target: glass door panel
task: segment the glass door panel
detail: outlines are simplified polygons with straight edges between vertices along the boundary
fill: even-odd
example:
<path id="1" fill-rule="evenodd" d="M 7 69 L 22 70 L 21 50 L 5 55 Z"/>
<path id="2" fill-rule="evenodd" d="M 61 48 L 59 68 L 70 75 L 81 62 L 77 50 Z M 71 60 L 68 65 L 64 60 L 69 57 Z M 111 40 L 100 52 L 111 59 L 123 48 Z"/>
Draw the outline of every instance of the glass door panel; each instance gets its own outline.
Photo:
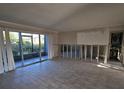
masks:
<path id="1" fill-rule="evenodd" d="M 39 47 L 39 34 L 31 34 L 23 33 L 22 36 L 22 42 L 23 50 L 24 64 L 25 65 L 34 64 L 32 63 L 40 62 L 40 58 L 39 53 L 40 55 L 39 50 L 40 50 Z"/>
<path id="2" fill-rule="evenodd" d="M 21 67 L 22 66 L 21 53 L 20 45 L 19 38 L 19 32 L 9 32 L 10 36 L 11 46 L 12 44 L 12 50 L 13 54 L 16 67 Z"/>
<path id="3" fill-rule="evenodd" d="M 47 36 L 45 35 L 40 35 L 40 41 L 41 47 L 40 45 L 41 58 L 42 61 L 45 60 L 49 59 L 48 58 L 48 47 Z"/>
<path id="4" fill-rule="evenodd" d="M 41 58 L 40 60 L 40 54 L 39 41 L 39 34 L 33 34 L 33 52 L 32 53 L 34 57 L 35 61 L 36 62 L 40 62 Z"/>
<path id="5" fill-rule="evenodd" d="M 24 35 L 22 35 L 22 43 L 23 55 L 24 61 L 24 65 L 28 65 L 33 63 L 33 59 L 32 61 L 33 55 L 32 57 L 33 47 L 32 36 Z"/>
<path id="6" fill-rule="evenodd" d="M 27 55 L 32 53 L 32 50 L 33 46 L 32 45 L 32 41 L 30 36 L 22 36 L 22 39 L 23 43 L 22 41 L 23 49 L 23 55 Z"/>

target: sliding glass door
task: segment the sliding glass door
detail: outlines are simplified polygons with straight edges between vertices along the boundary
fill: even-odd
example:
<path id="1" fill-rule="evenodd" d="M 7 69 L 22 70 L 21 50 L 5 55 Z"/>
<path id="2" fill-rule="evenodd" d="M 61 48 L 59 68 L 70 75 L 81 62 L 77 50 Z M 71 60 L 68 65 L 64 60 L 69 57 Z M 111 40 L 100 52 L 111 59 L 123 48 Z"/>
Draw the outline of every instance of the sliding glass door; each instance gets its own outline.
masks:
<path id="1" fill-rule="evenodd" d="M 16 66 L 17 67 L 19 67 L 35 63 L 40 62 L 44 60 L 48 59 L 48 54 L 47 41 L 47 37 L 45 35 L 35 34 L 28 33 L 14 32 L 10 32 L 10 38 L 12 46 L 12 49 L 13 53 Z"/>
<path id="2" fill-rule="evenodd" d="M 23 51 L 24 63 L 24 65 L 27 65 L 35 63 L 40 61 L 39 50 L 39 35 L 37 34 L 32 34 L 22 33 L 22 45 L 23 49 L 22 47 Z"/>

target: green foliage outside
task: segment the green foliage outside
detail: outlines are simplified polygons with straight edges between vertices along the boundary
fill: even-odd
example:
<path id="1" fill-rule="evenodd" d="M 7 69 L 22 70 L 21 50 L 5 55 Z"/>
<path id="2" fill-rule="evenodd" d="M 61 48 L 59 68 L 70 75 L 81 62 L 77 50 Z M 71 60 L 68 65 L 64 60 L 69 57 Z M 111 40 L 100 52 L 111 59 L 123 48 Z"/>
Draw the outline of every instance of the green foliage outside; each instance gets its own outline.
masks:
<path id="1" fill-rule="evenodd" d="M 20 54 L 19 44 L 19 40 L 18 33 L 10 33 L 10 37 L 12 45 L 13 55 L 15 56 L 19 56 Z M 33 52 L 39 52 L 40 51 L 39 46 L 39 44 L 34 44 L 33 47 L 33 51 L 32 48 L 32 42 L 28 41 L 23 38 L 23 50 L 24 54 L 31 54 Z M 41 44 L 41 48 L 43 51 L 44 48 L 44 44 Z"/>

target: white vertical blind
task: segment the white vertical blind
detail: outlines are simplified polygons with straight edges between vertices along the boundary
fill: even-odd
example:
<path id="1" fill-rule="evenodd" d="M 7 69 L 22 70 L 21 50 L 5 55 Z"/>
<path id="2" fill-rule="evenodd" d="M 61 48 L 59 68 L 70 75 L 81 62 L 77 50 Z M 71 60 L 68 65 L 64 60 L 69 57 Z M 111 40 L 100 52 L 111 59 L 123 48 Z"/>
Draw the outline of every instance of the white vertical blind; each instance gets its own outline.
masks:
<path id="1" fill-rule="evenodd" d="M 8 67 L 9 71 L 16 69 L 15 68 L 15 64 L 13 55 L 12 50 L 10 39 L 9 32 L 7 31 L 5 31 L 6 39 L 6 47 L 7 55 L 8 63 Z"/>
<path id="2" fill-rule="evenodd" d="M 2 40 L 1 36 L 3 35 L 1 30 L 0 32 L 0 74 L 4 72 L 3 62 L 2 58 L 3 60 L 2 55 Z"/>
<path id="3" fill-rule="evenodd" d="M 4 72 L 3 63 L 2 56 L 1 45 L 0 46 L 0 74 Z"/>
<path id="4" fill-rule="evenodd" d="M 1 47 L 2 57 L 4 65 L 3 68 L 4 66 L 4 71 L 7 72 L 8 70 L 7 58 L 6 51 L 6 47 L 4 43 L 3 30 L 4 29 L 1 29 L 0 34 L 0 43 Z"/>
<path id="5" fill-rule="evenodd" d="M 12 51 L 11 44 L 10 40 L 9 33 L 8 31 L 5 31 L 5 36 L 4 38 L 3 33 L 4 29 L 2 29 L 4 28 L 0 29 L 0 73 L 3 73 L 5 70 L 5 72 L 10 71 L 15 69 L 15 65 Z"/>

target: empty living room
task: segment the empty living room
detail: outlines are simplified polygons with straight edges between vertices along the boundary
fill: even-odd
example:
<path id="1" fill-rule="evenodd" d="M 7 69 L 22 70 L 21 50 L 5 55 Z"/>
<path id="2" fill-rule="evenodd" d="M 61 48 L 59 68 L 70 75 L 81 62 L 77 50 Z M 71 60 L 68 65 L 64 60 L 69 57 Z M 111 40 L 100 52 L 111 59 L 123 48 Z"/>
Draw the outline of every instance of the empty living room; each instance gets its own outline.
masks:
<path id="1" fill-rule="evenodd" d="M 124 3 L 0 3 L 0 89 L 123 89 L 124 87 Z"/>

